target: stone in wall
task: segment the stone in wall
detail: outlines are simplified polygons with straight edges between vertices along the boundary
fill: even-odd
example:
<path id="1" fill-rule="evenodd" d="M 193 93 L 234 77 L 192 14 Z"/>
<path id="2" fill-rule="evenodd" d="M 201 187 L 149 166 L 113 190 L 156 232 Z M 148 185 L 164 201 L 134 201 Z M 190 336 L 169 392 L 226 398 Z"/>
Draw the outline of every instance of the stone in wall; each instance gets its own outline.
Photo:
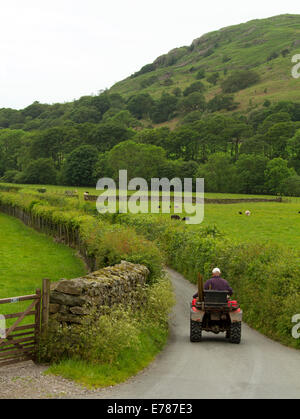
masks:
<path id="1" fill-rule="evenodd" d="M 120 264 L 113 266 L 104 268 L 86 275 L 82 277 L 68 280 L 64 279 L 55 283 L 51 284 L 50 301 L 50 316 L 60 322 L 75 323 L 80 323 L 83 317 L 94 309 L 101 311 L 101 307 L 106 306 L 110 307 L 117 303 L 129 304 L 131 305 L 139 302 L 136 301 L 138 290 L 145 285 L 149 274 L 148 268 L 142 265 L 134 264 L 123 260 Z"/>

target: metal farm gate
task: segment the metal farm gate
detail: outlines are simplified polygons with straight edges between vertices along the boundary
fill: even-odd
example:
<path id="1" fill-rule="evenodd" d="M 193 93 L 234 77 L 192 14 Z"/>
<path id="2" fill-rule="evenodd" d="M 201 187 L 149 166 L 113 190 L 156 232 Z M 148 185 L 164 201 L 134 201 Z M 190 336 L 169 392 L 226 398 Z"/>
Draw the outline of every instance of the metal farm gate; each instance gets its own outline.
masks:
<path id="1" fill-rule="evenodd" d="M 9 298 L 0 299 L 0 367 L 11 364 L 28 360 L 37 361 L 37 348 L 41 331 L 47 326 L 49 313 L 50 280 L 44 278 L 42 292 L 38 288 L 35 294 Z M 25 311 L 8 314 L 1 314 L 3 305 L 21 302 L 29 301 L 30 303 Z M 27 324 L 20 325 L 27 316 L 33 316 L 34 320 Z M 17 319 L 7 328 L 6 326 L 7 319 Z"/>

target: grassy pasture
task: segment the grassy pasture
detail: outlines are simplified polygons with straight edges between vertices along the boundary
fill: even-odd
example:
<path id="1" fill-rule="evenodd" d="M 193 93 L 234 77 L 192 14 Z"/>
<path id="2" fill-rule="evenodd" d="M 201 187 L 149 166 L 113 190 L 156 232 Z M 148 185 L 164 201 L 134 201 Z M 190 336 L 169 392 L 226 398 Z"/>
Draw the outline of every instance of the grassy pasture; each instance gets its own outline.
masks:
<path id="1" fill-rule="evenodd" d="M 205 211 L 204 226 L 215 224 L 231 241 L 243 243 L 248 241 L 253 243 L 272 242 L 291 248 L 300 249 L 299 237 L 300 225 L 300 198 L 287 198 L 285 202 L 224 204 L 205 204 Z M 113 364 L 95 365 L 91 362 L 74 359 L 67 360 L 51 366 L 49 373 L 58 374 L 88 386 L 99 386 L 112 385 L 125 379 L 147 364 L 163 346 L 168 332 L 163 330 L 158 342 L 156 342 L 160 327 L 155 324 L 145 331 L 138 328 L 135 332 L 139 333 L 139 349 L 136 353 L 131 347 L 121 351 Z M 58 199 L 62 210 L 76 207 L 82 211 L 95 209 L 95 202 L 83 202 L 83 192 L 87 190 L 94 195 L 101 193 L 93 188 L 76 188 L 60 186 L 45 186 L 50 197 L 63 196 L 65 190 L 77 190 L 79 194 L 79 200 L 75 198 Z M 18 255 L 23 257 L 30 246 L 18 233 L 12 243 L 10 247 L 19 246 L 17 256 L 9 257 L 11 264 L 1 266 L 0 277 L 3 277 L 3 272 L 7 270 L 11 274 L 16 260 L 24 262 L 22 258 L 17 259 Z M 34 289 L 38 287 L 43 276 L 48 276 L 55 280 L 62 277 L 71 277 L 78 274 L 73 272 L 69 275 L 60 271 L 56 277 L 48 271 L 44 273 L 41 266 L 36 286 L 34 283 Z M 24 280 L 26 270 L 18 263 L 20 276 L 16 279 L 13 274 L 8 282 L 13 289 L 15 281 L 17 291 L 21 289 L 20 285 Z M 251 198 L 246 195 L 218 194 L 204 194 L 208 198 Z M 6 237 L 12 238 L 11 231 L 0 228 L 0 256 Z M 36 189 L 42 187 L 38 185 L 24 185 L 22 192 L 34 193 L 38 196 Z M 143 215 L 147 217 L 169 219 L 175 208 L 173 204 L 169 214 Z M 59 268 L 59 258 L 52 262 L 51 267 Z M 189 256 L 183 252 L 182 265 L 184 265 Z M 38 246 L 35 250 L 31 249 L 30 256 L 34 255 L 40 251 Z M 243 252 L 238 255 L 240 261 L 248 256 Z M 23 230 L 28 228 L 17 220 L 12 219 L 15 223 L 19 223 Z M 203 225 L 186 227 L 196 231 Z M 249 218 L 244 214 L 246 210 L 250 210 L 252 214 Z M 191 267 L 195 266 L 196 259 L 191 257 Z M 183 221 L 171 221 L 176 225 L 183 225 Z M 21 292 L 12 292 L 9 296 L 20 295 Z M 50 238 L 45 237 L 51 244 L 57 246 Z M 17 311 L 15 305 L 11 303 L 12 311 Z M 29 261 L 29 268 L 30 278 L 33 277 Z M 189 251 L 193 255 L 193 249 L 190 245 Z M 0 285 L 0 299 L 2 295 L 1 283 Z M 263 198 L 258 196 L 250 196 L 254 198 Z M 40 243 L 40 247 L 44 248 L 44 244 Z M 29 228 L 30 234 L 35 233 Z M 284 250 L 281 259 L 284 260 Z M 40 238 L 44 235 L 37 234 Z M 39 254 L 38 259 L 43 259 Z M 259 323 L 254 326 L 259 328 Z M 9 223 L 5 222 L 6 228 Z M 2 226 L 0 216 L 0 227 Z M 50 259 L 46 258 L 46 263 Z M 155 312 L 152 308 L 151 313 Z M 21 293 L 29 293 L 25 291 Z"/>
<path id="2" fill-rule="evenodd" d="M 272 242 L 296 249 L 300 250 L 300 197 L 298 198 L 285 198 L 283 203 L 272 202 L 228 204 L 206 204 L 204 210 L 204 217 L 203 226 L 211 225 L 215 225 L 231 239 L 238 242 L 252 241 L 265 242 Z M 44 188 L 51 194 L 58 194 L 62 196 L 66 190 L 74 191 L 77 190 L 79 196 L 79 204 L 84 203 L 83 196 L 84 191 L 88 191 L 92 195 L 98 195 L 102 193 L 94 188 L 78 187 L 71 187 L 52 185 L 23 185 L 22 192 L 35 192 L 39 188 Z M 237 195 L 233 194 L 205 193 L 205 198 L 216 199 L 239 199 L 262 198 L 271 199 L 276 197 L 264 195 L 262 196 L 241 194 Z M 169 217 L 177 210 L 172 203 L 169 214 L 148 215 L 151 217 Z M 78 203 L 77 198 L 71 198 L 67 201 L 72 205 Z M 90 202 L 85 204 L 91 208 L 95 208 L 95 202 Z M 246 217 L 244 213 L 247 209 L 251 211 L 251 217 Z M 190 226 L 189 228 L 197 229 L 199 226 Z M 181 216 L 188 215 L 184 211 Z M 133 194 L 129 190 L 128 195 Z M 240 211 L 244 215 L 239 215 Z"/>
<path id="3" fill-rule="evenodd" d="M 232 204 L 211 204 L 205 205 L 205 212 L 203 225 L 210 225 L 214 224 L 231 239 L 238 242 L 244 242 L 251 241 L 263 243 L 268 242 L 272 242 L 296 249 L 300 250 L 300 202 L 295 201 L 287 203 L 254 203 Z M 245 214 L 246 209 L 251 211 L 251 216 L 247 217 Z M 243 213 L 241 216 L 239 212 Z"/>
<path id="4" fill-rule="evenodd" d="M 44 234 L 39 233 L 23 224 L 20 220 L 0 213 L 0 298 L 7 298 L 30 294 L 34 294 L 37 288 L 41 288 L 42 278 L 49 278 L 53 281 L 63 278 L 70 278 L 83 275 L 86 273 L 85 267 L 83 261 L 76 256 L 74 250 L 62 244 L 55 243 L 52 238 Z M 1 314 L 7 314 L 22 311 L 31 303 L 26 301 L 12 304 L 4 304 L 0 306 Z M 22 323 L 23 324 L 30 322 L 29 317 L 26 317 Z"/>

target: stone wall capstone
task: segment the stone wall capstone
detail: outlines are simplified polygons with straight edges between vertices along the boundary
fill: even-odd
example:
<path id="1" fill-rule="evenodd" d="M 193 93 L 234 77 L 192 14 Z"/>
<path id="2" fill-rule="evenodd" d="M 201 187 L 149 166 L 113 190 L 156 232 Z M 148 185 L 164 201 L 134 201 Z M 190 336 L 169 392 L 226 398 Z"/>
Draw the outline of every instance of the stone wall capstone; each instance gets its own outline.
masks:
<path id="1" fill-rule="evenodd" d="M 131 263 L 123 260 L 120 264 L 110 267 L 106 267 L 82 277 L 73 279 L 63 279 L 55 283 L 51 283 L 50 300 L 50 318 L 54 319 L 61 323 L 80 324 L 84 316 L 95 310 L 101 312 L 101 307 L 106 306 L 111 307 L 115 304 L 133 305 L 138 304 L 138 300 L 137 296 L 139 289 L 145 285 L 150 272 L 146 266 Z"/>

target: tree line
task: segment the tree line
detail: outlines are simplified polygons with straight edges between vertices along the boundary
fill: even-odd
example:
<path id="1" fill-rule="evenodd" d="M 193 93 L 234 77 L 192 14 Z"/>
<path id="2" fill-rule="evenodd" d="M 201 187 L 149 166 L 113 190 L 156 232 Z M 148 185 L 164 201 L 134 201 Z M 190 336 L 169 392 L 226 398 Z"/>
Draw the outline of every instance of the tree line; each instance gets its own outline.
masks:
<path id="1" fill-rule="evenodd" d="M 94 186 L 99 177 L 111 177 L 118 181 L 118 170 L 127 168 L 129 177 L 143 177 L 147 179 L 154 177 L 193 177 L 205 177 L 207 192 L 264 193 L 294 195 L 300 196 L 300 103 L 287 102 L 267 103 L 245 115 L 235 110 L 234 100 L 226 102 L 227 94 L 220 93 L 206 103 L 204 96 L 202 84 L 199 80 L 189 86 L 182 92 L 177 89 L 173 94 L 162 94 L 161 98 L 155 100 L 148 94 L 136 94 L 125 100 L 121 95 L 104 92 L 97 96 L 84 97 L 71 104 L 44 105 L 37 102 L 20 111 L 0 109 L 0 176 L 2 182 L 42 184 L 60 184 L 82 186 Z M 172 130 L 167 127 L 153 127 L 152 122 L 171 118 L 181 108 L 178 126 Z M 188 106 L 193 102 L 199 100 L 197 106 Z M 227 111 L 220 109 L 226 103 Z"/>

